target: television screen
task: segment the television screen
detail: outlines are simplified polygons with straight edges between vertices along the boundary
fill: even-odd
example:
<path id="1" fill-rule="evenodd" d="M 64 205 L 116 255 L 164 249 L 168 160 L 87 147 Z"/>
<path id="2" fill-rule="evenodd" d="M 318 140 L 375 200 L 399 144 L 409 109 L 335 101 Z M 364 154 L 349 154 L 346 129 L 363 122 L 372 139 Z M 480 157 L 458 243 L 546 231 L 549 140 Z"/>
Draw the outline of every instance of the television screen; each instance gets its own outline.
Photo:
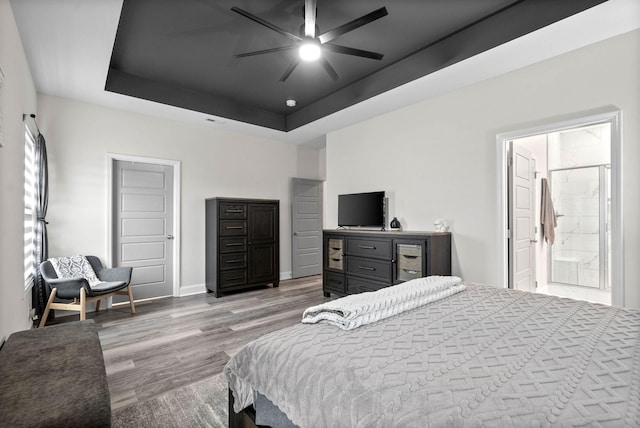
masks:
<path id="1" fill-rule="evenodd" d="M 384 227 L 385 223 L 384 205 L 385 191 L 377 192 L 338 195 L 338 226 Z"/>

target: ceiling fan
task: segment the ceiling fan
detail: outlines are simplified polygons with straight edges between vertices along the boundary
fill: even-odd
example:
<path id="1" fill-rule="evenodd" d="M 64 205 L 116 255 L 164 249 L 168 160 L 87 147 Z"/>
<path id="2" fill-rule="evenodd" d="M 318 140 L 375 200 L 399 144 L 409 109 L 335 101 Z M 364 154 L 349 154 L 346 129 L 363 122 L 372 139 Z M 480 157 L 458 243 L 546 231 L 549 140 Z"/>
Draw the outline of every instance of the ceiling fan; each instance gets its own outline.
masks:
<path id="1" fill-rule="evenodd" d="M 281 83 L 285 81 L 299 64 L 300 59 L 311 61 L 317 59 L 333 80 L 339 79 L 339 75 L 327 60 L 322 55 L 322 51 L 326 51 L 378 60 L 383 59 L 383 54 L 334 44 L 332 41 L 342 35 L 363 26 L 387 15 L 388 13 L 385 7 L 380 8 L 363 16 L 324 33 L 318 35 L 316 0 L 304 0 L 304 23 L 301 27 L 299 36 L 289 32 L 246 11 L 235 6 L 231 10 L 276 32 L 292 40 L 293 44 L 284 46 L 238 54 L 234 56 L 238 58 L 290 50 L 299 49 L 299 55 L 291 62 L 280 78 Z"/>

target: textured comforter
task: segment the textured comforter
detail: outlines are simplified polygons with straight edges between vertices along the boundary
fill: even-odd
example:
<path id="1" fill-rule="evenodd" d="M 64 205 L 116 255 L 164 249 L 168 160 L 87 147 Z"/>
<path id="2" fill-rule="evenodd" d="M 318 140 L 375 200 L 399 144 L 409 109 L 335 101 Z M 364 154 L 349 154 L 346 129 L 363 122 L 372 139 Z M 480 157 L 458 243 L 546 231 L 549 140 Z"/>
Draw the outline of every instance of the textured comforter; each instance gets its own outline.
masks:
<path id="1" fill-rule="evenodd" d="M 224 368 L 235 397 L 236 412 L 251 404 L 254 391 L 263 394 L 300 427 L 362 427 L 571 426 L 638 427 L 640 423 L 640 311 L 470 284 L 465 291 L 373 324 L 346 331 L 324 324 L 301 324 L 266 335 L 244 347 Z"/>

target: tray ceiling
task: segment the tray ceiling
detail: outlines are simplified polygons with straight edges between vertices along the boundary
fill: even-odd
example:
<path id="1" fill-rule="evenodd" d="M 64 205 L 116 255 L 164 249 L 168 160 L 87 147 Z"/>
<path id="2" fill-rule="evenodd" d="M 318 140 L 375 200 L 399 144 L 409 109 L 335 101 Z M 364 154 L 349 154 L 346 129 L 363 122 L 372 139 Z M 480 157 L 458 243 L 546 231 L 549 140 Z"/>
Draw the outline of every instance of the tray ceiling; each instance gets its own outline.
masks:
<path id="1" fill-rule="evenodd" d="M 382 7 L 387 7 L 388 15 L 337 38 L 336 44 L 385 54 L 381 61 L 329 52 L 323 53 L 340 76 L 335 82 L 318 63 L 301 63 L 284 83 L 278 80 L 296 54 L 295 50 L 238 58 L 236 54 L 288 45 L 289 39 L 230 10 L 235 5 L 294 34 L 298 34 L 303 23 L 303 0 L 124 0 L 104 89 L 112 92 L 286 132 L 290 131 L 392 89 L 505 43 L 599 4 L 605 0 L 424 0 L 317 0 L 317 23 L 320 34 Z M 295 108 L 285 105 L 287 99 L 297 100 Z"/>

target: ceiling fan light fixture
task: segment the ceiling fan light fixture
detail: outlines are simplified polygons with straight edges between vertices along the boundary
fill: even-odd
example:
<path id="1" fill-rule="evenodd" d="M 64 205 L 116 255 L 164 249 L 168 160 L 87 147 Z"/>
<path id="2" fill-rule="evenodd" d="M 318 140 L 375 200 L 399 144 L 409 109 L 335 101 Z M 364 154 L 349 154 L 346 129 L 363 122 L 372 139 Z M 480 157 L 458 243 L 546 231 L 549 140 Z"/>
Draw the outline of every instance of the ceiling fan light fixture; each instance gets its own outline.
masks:
<path id="1" fill-rule="evenodd" d="M 300 44 L 299 51 L 299 55 L 302 60 L 307 61 L 315 61 L 319 59 L 321 55 L 321 47 L 319 41 L 315 39 L 306 39 Z"/>

